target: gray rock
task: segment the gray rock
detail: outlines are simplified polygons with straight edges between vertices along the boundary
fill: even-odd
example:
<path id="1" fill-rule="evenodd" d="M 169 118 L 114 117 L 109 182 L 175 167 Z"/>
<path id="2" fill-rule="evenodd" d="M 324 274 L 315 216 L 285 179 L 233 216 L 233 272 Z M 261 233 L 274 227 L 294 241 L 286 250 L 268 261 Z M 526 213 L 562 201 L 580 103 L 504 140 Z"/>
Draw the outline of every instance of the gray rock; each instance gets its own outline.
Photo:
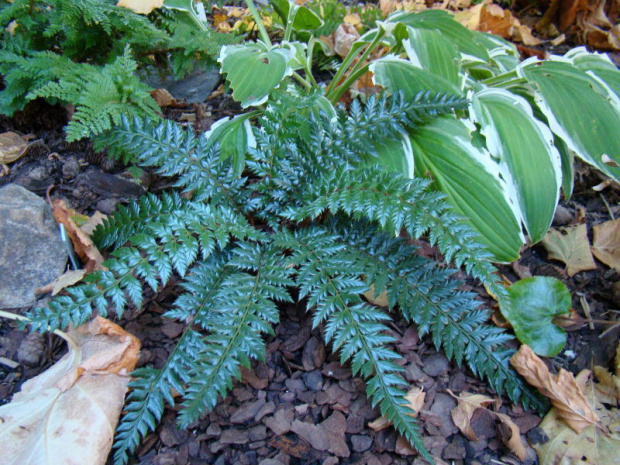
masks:
<path id="1" fill-rule="evenodd" d="M 9 308 L 29 306 L 36 302 L 35 289 L 47 285 L 63 273 L 67 259 L 66 251 L 58 233 L 58 227 L 50 209 L 44 200 L 20 186 L 10 184 L 0 189 L 0 277 L 0 308 Z"/>
<path id="2" fill-rule="evenodd" d="M 259 400 L 254 402 L 245 402 L 239 407 L 234 411 L 230 417 L 230 421 L 233 423 L 244 423 L 249 420 L 254 418 L 258 411 L 266 404 L 265 400 Z"/>

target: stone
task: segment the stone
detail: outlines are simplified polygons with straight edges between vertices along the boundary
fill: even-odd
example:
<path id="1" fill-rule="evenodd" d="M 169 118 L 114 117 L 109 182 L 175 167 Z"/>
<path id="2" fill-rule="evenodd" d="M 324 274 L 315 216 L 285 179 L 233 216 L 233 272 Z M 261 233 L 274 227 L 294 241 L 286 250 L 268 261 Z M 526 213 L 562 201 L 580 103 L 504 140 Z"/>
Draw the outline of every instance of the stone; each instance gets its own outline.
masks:
<path id="1" fill-rule="evenodd" d="M 316 337 L 312 336 L 305 345 L 302 354 L 302 363 L 304 370 L 309 371 L 321 367 L 325 360 L 326 353 L 324 344 Z"/>
<path id="2" fill-rule="evenodd" d="M 454 423 L 451 416 L 451 412 L 457 405 L 457 401 L 447 394 L 438 393 L 435 398 L 430 410 L 434 414 L 440 419 L 439 431 L 442 436 L 447 437 L 458 432 L 458 429 Z"/>
<path id="3" fill-rule="evenodd" d="M 47 203 L 42 199 L 20 186 L 12 184 L 0 188 L 0 277 L 0 308 L 10 308 L 30 306 L 36 302 L 35 290 L 52 282 L 64 272 L 67 259 L 67 255 L 64 244 L 60 238 L 58 226 Z"/>
<path id="4" fill-rule="evenodd" d="M 265 425 L 257 425 L 249 430 L 249 440 L 252 441 L 261 441 L 267 438 L 267 429 Z"/>
<path id="5" fill-rule="evenodd" d="M 259 410 L 256 414 L 253 421 L 257 422 L 261 421 L 264 417 L 271 414 L 275 411 L 276 407 L 275 403 L 272 401 L 267 401 Z"/>
<path id="6" fill-rule="evenodd" d="M 433 354 L 426 358 L 423 362 L 422 371 L 428 375 L 428 376 L 435 377 L 447 372 L 449 365 L 449 361 L 444 355 L 440 354 Z"/>
<path id="7" fill-rule="evenodd" d="M 168 447 L 172 447 L 183 443 L 187 441 L 189 434 L 187 430 L 182 430 L 178 429 L 174 423 L 165 423 L 159 434 L 159 437 L 163 444 Z"/>
<path id="8" fill-rule="evenodd" d="M 174 339 L 178 337 L 182 333 L 185 328 L 185 325 L 180 324 L 173 321 L 165 320 L 165 322 L 161 328 L 161 330 L 168 338 Z"/>
<path id="9" fill-rule="evenodd" d="M 269 417 L 264 420 L 264 424 L 274 432 L 278 436 L 285 434 L 291 430 L 291 423 L 294 417 L 294 411 L 291 407 L 291 409 L 282 409 L 277 411 L 273 417 Z"/>
<path id="10" fill-rule="evenodd" d="M 353 451 L 359 453 L 367 451 L 371 447 L 372 443 L 372 437 L 365 435 L 352 435 L 351 440 Z"/>
<path id="11" fill-rule="evenodd" d="M 304 382 L 308 389 L 312 391 L 318 391 L 322 389 L 323 385 L 323 377 L 320 370 L 313 370 L 302 375 Z"/>
<path id="12" fill-rule="evenodd" d="M 315 425 L 297 420 L 294 420 L 291 426 L 291 430 L 304 439 L 315 449 L 321 451 L 327 451 L 339 457 L 350 457 L 350 452 L 346 440 L 345 434 L 346 426 L 346 420 L 343 414 L 339 412 L 334 412 L 331 416 L 319 425 Z"/>

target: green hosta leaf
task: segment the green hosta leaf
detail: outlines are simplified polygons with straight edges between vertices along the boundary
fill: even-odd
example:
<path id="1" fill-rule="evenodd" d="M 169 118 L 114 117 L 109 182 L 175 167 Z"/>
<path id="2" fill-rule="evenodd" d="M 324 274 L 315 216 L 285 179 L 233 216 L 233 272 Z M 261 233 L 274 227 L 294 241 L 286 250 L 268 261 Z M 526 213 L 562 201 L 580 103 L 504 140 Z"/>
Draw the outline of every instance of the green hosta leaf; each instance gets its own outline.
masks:
<path id="1" fill-rule="evenodd" d="M 552 323 L 552 318 L 569 313 L 571 308 L 571 295 L 566 286 L 560 281 L 554 278 L 538 276 L 521 280 L 513 284 L 508 288 L 509 304 L 501 307 L 502 314 L 513 326 L 516 336 L 521 342 L 530 346 L 535 353 L 542 356 L 555 356 L 561 351 L 567 341 L 565 331 Z"/>
<path id="2" fill-rule="evenodd" d="M 367 160 L 369 164 L 377 164 L 386 169 L 396 171 L 403 174 L 413 179 L 414 171 L 414 160 L 412 147 L 408 135 L 404 134 L 399 138 L 391 138 L 383 141 L 374 147 L 378 155 L 378 160 L 371 156 Z"/>
<path id="3" fill-rule="evenodd" d="M 404 13 L 398 12 L 390 16 L 389 21 L 397 21 L 417 29 L 427 29 L 439 31 L 441 35 L 457 46 L 459 51 L 465 55 L 470 55 L 486 61 L 490 60 L 487 48 L 480 40 L 478 35 L 468 29 L 456 21 L 451 14 L 443 10 L 426 10 L 418 13 Z"/>
<path id="4" fill-rule="evenodd" d="M 472 116 L 481 127 L 481 132 L 486 138 L 487 147 L 492 155 L 499 160 L 499 169 L 521 211 L 522 218 L 532 241 L 537 242 L 543 238 L 551 224 L 557 203 L 562 179 L 560 154 L 553 144 L 553 135 L 548 127 L 534 117 L 530 106 L 525 99 L 502 89 L 485 89 L 473 95 Z"/>
<path id="5" fill-rule="evenodd" d="M 251 112 L 230 118 L 223 118 L 215 122 L 206 134 L 208 142 L 206 149 L 216 143 L 219 144 L 221 160 L 232 157 L 234 167 L 237 174 L 240 175 L 243 169 L 245 162 L 245 157 L 249 147 L 256 147 L 256 143 L 249 120 L 255 114 Z"/>
<path id="6" fill-rule="evenodd" d="M 416 29 L 408 26 L 409 38 L 403 44 L 409 59 L 414 65 L 444 78 L 451 83 L 460 88 L 461 84 L 460 69 L 461 57 L 456 45 L 438 31 L 426 29 Z"/>
<path id="7" fill-rule="evenodd" d="M 461 214 L 470 221 L 473 226 L 481 235 L 481 242 L 488 246 L 489 250 L 498 262 L 509 262 L 518 259 L 523 240 L 518 212 L 509 199 L 505 183 L 501 180 L 498 165 L 485 150 L 473 145 L 469 128 L 461 121 L 454 118 L 436 118 L 430 123 L 410 133 L 417 169 L 418 163 L 428 170 L 441 189 L 447 196 L 449 203 Z"/>
<path id="8" fill-rule="evenodd" d="M 581 70 L 600 80 L 605 85 L 609 86 L 616 96 L 620 97 L 620 72 L 607 55 L 596 53 L 590 53 L 583 47 L 578 47 L 568 52 L 563 58 L 568 59 Z"/>
<path id="9" fill-rule="evenodd" d="M 295 31 L 305 30 L 306 31 L 315 29 L 320 27 L 324 24 L 322 19 L 313 12 L 304 6 L 301 6 L 294 3 L 292 4 L 287 0 L 270 0 L 270 2 L 276 12 L 281 18 L 285 25 L 289 20 L 291 13 L 291 5 L 294 9 L 293 13 L 294 17 L 292 26 Z"/>
<path id="10" fill-rule="evenodd" d="M 620 105 L 616 96 L 612 97 L 608 87 L 602 85 L 593 77 L 569 63 L 557 61 L 540 62 L 527 62 L 518 68 L 519 74 L 527 80 L 535 90 L 537 103 L 547 119 L 552 130 L 564 140 L 569 148 L 587 162 L 594 165 L 602 171 L 616 179 L 620 179 L 620 169 L 603 163 L 604 155 L 620 165 L 620 138 L 616 136 L 620 131 Z"/>
<path id="11" fill-rule="evenodd" d="M 374 74 L 373 79 L 374 83 L 382 86 L 386 88 L 391 92 L 401 91 L 405 98 L 412 98 L 421 91 L 443 92 L 455 95 L 463 95 L 462 90 L 456 85 L 447 79 L 441 76 L 419 68 L 409 61 L 398 58 L 394 56 L 388 56 L 373 62 L 370 66 L 370 71 Z"/>
<path id="12" fill-rule="evenodd" d="M 265 102 L 270 92 L 278 86 L 284 78 L 293 74 L 293 69 L 289 63 L 294 57 L 295 52 L 291 47 L 271 48 L 260 42 L 241 45 L 224 46 L 221 51 L 219 61 L 222 67 L 222 72 L 227 74 L 227 78 L 233 90 L 233 98 L 241 103 L 242 107 L 255 106 Z"/>

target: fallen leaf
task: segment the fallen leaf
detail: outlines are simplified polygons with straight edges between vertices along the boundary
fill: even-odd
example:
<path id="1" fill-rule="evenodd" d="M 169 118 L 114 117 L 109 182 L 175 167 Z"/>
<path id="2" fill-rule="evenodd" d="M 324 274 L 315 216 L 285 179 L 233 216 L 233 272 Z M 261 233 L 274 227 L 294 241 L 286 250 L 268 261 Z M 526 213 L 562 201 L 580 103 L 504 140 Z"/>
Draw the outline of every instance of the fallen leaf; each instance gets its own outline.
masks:
<path id="1" fill-rule="evenodd" d="M 36 289 L 35 292 L 37 294 L 44 294 L 51 293 L 52 296 L 54 296 L 64 289 L 82 280 L 87 273 L 83 268 L 78 270 L 71 270 L 64 273 L 53 281 L 45 286 Z"/>
<path id="2" fill-rule="evenodd" d="M 596 265 L 591 253 L 585 224 L 578 225 L 557 229 L 550 229 L 543 239 L 542 243 L 549 253 L 549 258 L 565 262 L 567 274 L 572 277 L 578 272 L 583 271 L 596 269 Z"/>
<path id="3" fill-rule="evenodd" d="M 69 350 L 65 356 L 46 371 L 25 383 L 10 403 L 0 407 L 0 447 L 5 465 L 74 464 L 102 465 L 106 463 L 113 440 L 114 433 L 122 408 L 129 378 L 128 373 L 134 369 L 138 360 L 140 344 L 139 340 L 110 321 L 98 317 L 86 325 L 68 332 Z"/>
<path id="4" fill-rule="evenodd" d="M 6 164 L 14 162 L 25 154 L 28 147 L 28 141 L 18 134 L 9 131 L 0 134 L 0 164 Z"/>
<path id="5" fill-rule="evenodd" d="M 94 230 L 98 225 L 103 224 L 104 219 L 108 216 L 96 210 L 92 216 L 88 217 L 87 221 L 82 224 L 80 228 L 83 232 L 89 236 L 91 236 Z"/>
<path id="6" fill-rule="evenodd" d="M 609 266 L 620 272 L 620 219 L 606 222 L 593 227 L 593 237 L 592 252 L 597 259 Z"/>
<path id="7" fill-rule="evenodd" d="M 412 387 L 404 397 L 408 401 L 407 405 L 415 411 L 410 415 L 413 417 L 417 417 L 419 412 L 424 405 L 426 394 L 422 388 Z M 384 417 L 380 417 L 367 425 L 376 432 L 384 429 L 391 425 L 390 421 Z"/>
<path id="8" fill-rule="evenodd" d="M 455 424 L 466 437 L 472 441 L 477 441 L 478 439 L 471 425 L 471 421 L 475 411 L 481 408 L 488 411 L 495 416 L 505 425 L 510 429 L 511 434 L 506 443 L 510 450 L 521 460 L 525 460 L 526 454 L 526 450 L 523 444 L 518 426 L 513 422 L 509 416 L 486 408 L 493 405 L 495 409 L 499 408 L 501 402 L 484 395 L 479 394 L 463 393 L 457 397 L 451 390 L 446 391 L 458 401 L 458 405 L 450 413 Z"/>
<path id="9" fill-rule="evenodd" d="M 164 3 L 164 0 L 119 0 L 115 6 L 124 7 L 133 11 L 136 13 L 145 15 L 150 13 L 154 10 L 162 7 Z"/>
<path id="10" fill-rule="evenodd" d="M 71 240 L 76 253 L 82 261 L 85 270 L 88 272 L 95 270 L 107 270 L 102 265 L 104 258 L 93 243 L 88 235 L 78 227 L 73 218 L 75 211 L 69 209 L 64 201 L 60 199 L 55 199 L 52 203 L 52 208 L 53 214 L 57 222 L 63 224 Z"/>
<path id="11" fill-rule="evenodd" d="M 534 445 L 539 457 L 540 465 L 564 464 L 571 465 L 620 465 L 620 428 L 620 410 L 613 408 L 608 409 L 606 405 L 614 406 L 618 404 L 618 392 L 615 388 L 620 384 L 620 380 L 601 367 L 595 367 L 594 371 L 599 382 L 595 384 L 589 370 L 583 370 L 576 378 L 577 383 L 595 410 L 600 420 L 600 424 L 587 426 L 579 434 L 569 428 L 555 409 L 551 409 L 539 427 L 543 429 L 549 438 L 547 442 Z"/>
<path id="12" fill-rule="evenodd" d="M 356 28 L 350 24 L 344 23 L 339 25 L 333 35 L 334 51 L 340 56 L 344 58 L 349 52 L 353 44 L 360 36 Z"/>
<path id="13" fill-rule="evenodd" d="M 172 96 L 168 90 L 162 88 L 158 88 L 150 92 L 150 94 L 155 100 L 159 107 L 161 108 L 173 105 L 177 103 L 175 98 Z"/>
<path id="14" fill-rule="evenodd" d="M 382 307 L 389 307 L 389 302 L 387 294 L 385 291 L 379 295 L 375 297 L 375 288 L 372 283 L 369 290 L 363 293 L 363 295 L 366 299 L 366 300 L 374 305 Z"/>
<path id="15" fill-rule="evenodd" d="M 544 396 L 548 397 L 560 416 L 577 434 L 586 428 L 599 422 L 599 418 L 593 410 L 571 373 L 561 368 L 557 375 L 552 375 L 544 363 L 527 345 L 523 344 L 510 360 L 511 365 L 533 386 L 537 387 Z"/>

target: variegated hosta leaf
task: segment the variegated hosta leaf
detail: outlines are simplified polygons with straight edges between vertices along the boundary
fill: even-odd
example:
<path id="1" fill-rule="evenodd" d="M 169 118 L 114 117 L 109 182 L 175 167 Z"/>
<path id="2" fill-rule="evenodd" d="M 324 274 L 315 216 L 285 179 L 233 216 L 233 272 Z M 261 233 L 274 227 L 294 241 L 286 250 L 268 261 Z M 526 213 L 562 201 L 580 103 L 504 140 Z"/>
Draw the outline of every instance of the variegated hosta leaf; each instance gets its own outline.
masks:
<path id="1" fill-rule="evenodd" d="M 398 58 L 392 55 L 374 61 L 370 66 L 370 70 L 373 74 L 373 79 L 374 83 L 384 87 L 391 92 L 401 91 L 406 98 L 410 98 L 423 91 L 444 92 L 456 95 L 464 95 L 459 87 L 444 77 L 420 68 L 411 63 L 410 61 Z"/>
<path id="2" fill-rule="evenodd" d="M 551 224 L 559 196 L 562 179 L 560 154 L 553 144 L 553 135 L 548 127 L 534 117 L 530 106 L 526 100 L 505 90 L 488 88 L 474 94 L 471 111 L 471 118 L 481 126 L 481 133 L 486 137 L 486 145 L 492 156 L 499 160 L 499 169 L 502 177 L 506 182 L 511 196 L 519 207 L 526 228 L 532 241 L 537 242 L 542 239 Z"/>
<path id="3" fill-rule="evenodd" d="M 612 74 L 612 84 L 605 85 L 587 73 L 570 63 L 563 61 L 555 61 L 537 62 L 528 60 L 517 68 L 519 75 L 527 80 L 534 89 L 536 102 L 548 120 L 550 128 L 565 141 L 568 147 L 578 156 L 616 179 L 620 179 L 620 168 L 613 167 L 614 162 L 620 165 L 620 128 L 620 107 L 618 96 L 610 89 L 618 87 L 618 74 Z M 604 162 L 608 157 L 612 162 Z"/>
<path id="4" fill-rule="evenodd" d="M 460 69 L 461 67 L 461 56 L 456 45 L 436 30 L 420 29 L 409 27 L 407 29 L 409 35 L 408 40 L 403 41 L 403 45 L 407 53 L 408 58 L 415 66 L 435 74 L 441 76 L 460 89 L 461 85 Z"/>
<path id="5" fill-rule="evenodd" d="M 388 139 L 374 147 L 378 155 L 378 159 L 369 156 L 367 162 L 373 165 L 377 164 L 386 169 L 396 171 L 408 177 L 412 178 L 414 174 L 414 159 L 413 152 L 410 140 L 408 134 L 402 134 L 401 138 Z"/>
<path id="6" fill-rule="evenodd" d="M 520 249 L 524 240 L 521 230 L 519 210 L 509 198 L 506 183 L 501 179 L 498 165 L 486 150 L 474 145 L 468 128 L 465 123 L 452 117 L 436 118 L 430 123 L 411 132 L 411 140 L 416 160 L 416 171 L 428 170 L 453 207 L 466 218 L 481 235 L 480 241 L 487 246 L 498 262 L 509 262 L 518 259 Z"/>
<path id="7" fill-rule="evenodd" d="M 233 98 L 241 103 L 242 107 L 254 106 L 263 104 L 272 90 L 279 86 L 283 79 L 293 73 L 293 68 L 290 63 L 295 58 L 296 49 L 290 46 L 270 47 L 260 42 L 240 45 L 231 45 L 222 47 L 218 61 L 221 63 L 222 73 L 227 74 L 227 78 L 233 91 Z"/>
<path id="8" fill-rule="evenodd" d="M 236 173 L 240 175 L 243 169 L 245 161 L 245 156 L 249 147 L 256 147 L 256 143 L 249 120 L 254 115 L 250 112 L 236 116 L 232 118 L 223 118 L 215 122 L 205 136 L 207 137 L 207 148 L 217 143 L 220 150 L 220 156 L 222 160 L 232 156 L 233 163 Z"/>

